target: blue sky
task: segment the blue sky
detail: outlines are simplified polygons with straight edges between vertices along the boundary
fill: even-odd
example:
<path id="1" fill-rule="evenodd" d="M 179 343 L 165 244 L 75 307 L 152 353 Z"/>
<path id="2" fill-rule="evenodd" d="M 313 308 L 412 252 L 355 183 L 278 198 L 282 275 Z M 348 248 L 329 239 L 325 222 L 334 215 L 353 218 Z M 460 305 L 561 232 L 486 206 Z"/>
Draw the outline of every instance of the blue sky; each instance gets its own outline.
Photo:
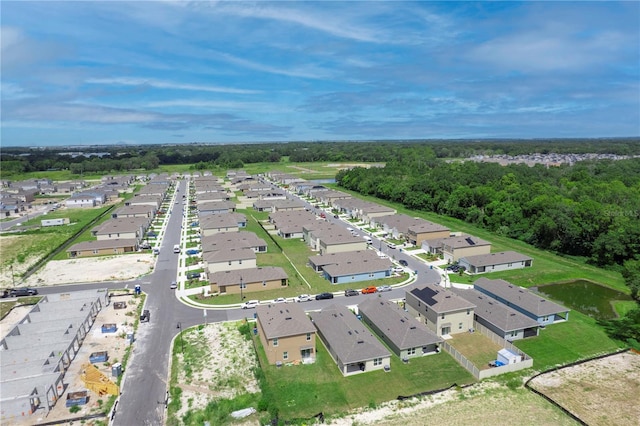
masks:
<path id="1" fill-rule="evenodd" d="M 640 2 L 284 2 L 85 1 L 1 1 L 1 145 L 6 146 L 217 142 L 221 143 L 304 140 L 340 140 L 466 138 L 607 137 L 640 135 Z"/>

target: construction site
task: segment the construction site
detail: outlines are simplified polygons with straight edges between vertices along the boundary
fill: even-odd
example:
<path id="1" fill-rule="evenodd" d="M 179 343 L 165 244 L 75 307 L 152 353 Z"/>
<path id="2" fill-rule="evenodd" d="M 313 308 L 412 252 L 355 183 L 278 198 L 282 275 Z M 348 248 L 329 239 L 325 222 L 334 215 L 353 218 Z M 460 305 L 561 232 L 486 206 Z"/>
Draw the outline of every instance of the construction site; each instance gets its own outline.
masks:
<path id="1" fill-rule="evenodd" d="M 94 417 L 104 417 L 110 398 L 115 399 L 120 392 L 118 384 L 123 373 L 123 367 L 128 348 L 135 340 L 134 327 L 138 319 L 142 297 L 128 294 L 119 296 L 110 295 L 106 289 L 101 289 L 46 295 L 35 305 L 20 308 L 14 315 L 3 320 L 0 344 L 0 424 L 7 425 L 45 424 Z"/>

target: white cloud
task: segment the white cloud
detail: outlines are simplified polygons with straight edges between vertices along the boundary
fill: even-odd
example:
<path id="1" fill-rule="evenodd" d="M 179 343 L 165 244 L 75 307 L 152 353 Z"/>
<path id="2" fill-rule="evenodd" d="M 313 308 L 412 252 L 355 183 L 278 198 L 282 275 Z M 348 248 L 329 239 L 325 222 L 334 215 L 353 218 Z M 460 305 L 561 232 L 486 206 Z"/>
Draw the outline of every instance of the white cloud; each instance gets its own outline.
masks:
<path id="1" fill-rule="evenodd" d="M 129 77 L 119 77 L 117 78 L 91 78 L 86 80 L 86 83 L 93 84 L 132 86 L 148 86 L 161 89 L 178 90 L 213 92 L 236 94 L 253 94 L 260 93 L 260 91 L 208 85 L 204 85 L 181 83 L 152 79 Z"/>

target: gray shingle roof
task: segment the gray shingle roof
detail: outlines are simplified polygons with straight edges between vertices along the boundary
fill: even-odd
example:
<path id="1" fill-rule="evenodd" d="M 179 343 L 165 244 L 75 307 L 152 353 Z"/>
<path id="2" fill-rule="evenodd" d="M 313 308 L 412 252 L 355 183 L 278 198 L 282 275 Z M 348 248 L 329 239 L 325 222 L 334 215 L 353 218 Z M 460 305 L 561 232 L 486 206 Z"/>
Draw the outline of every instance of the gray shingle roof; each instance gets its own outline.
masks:
<path id="1" fill-rule="evenodd" d="M 266 267 L 250 268 L 235 270 L 221 271 L 209 274 L 209 283 L 219 285 L 217 286 L 239 285 L 241 281 L 246 284 L 267 281 L 279 280 L 288 278 L 286 273 L 281 267 L 276 267 L 264 266 Z"/>
<path id="2" fill-rule="evenodd" d="M 485 294 L 473 289 L 464 289 L 452 288 L 453 292 L 476 305 L 474 312 L 477 316 L 494 325 L 505 332 L 523 329 L 540 326 L 535 320 L 496 300 Z"/>
<path id="3" fill-rule="evenodd" d="M 500 279 L 491 280 L 486 278 L 481 278 L 474 282 L 474 287 L 485 291 L 496 297 L 503 299 L 512 305 L 518 307 L 539 317 L 561 313 L 568 312 L 569 309 L 532 293 L 526 289 L 515 285 Z"/>
<path id="4" fill-rule="evenodd" d="M 532 260 L 532 258 L 514 251 L 506 251 L 500 252 L 478 255 L 466 256 L 463 259 L 471 265 L 478 267 L 485 266 L 504 264 L 519 262 L 530 260 Z"/>
<path id="5" fill-rule="evenodd" d="M 267 339 L 279 338 L 302 335 L 308 333 L 315 333 L 316 329 L 311 320 L 307 317 L 302 308 L 295 304 L 286 304 L 281 303 L 277 304 L 260 305 L 256 307 L 257 318 L 263 329 Z"/>
<path id="6" fill-rule="evenodd" d="M 424 287 L 412 289 L 410 293 L 414 295 L 437 313 L 444 313 L 469 309 L 474 309 L 476 305 L 457 295 L 448 289 L 430 284 L 426 284 Z"/>
<path id="7" fill-rule="evenodd" d="M 86 241 L 74 244 L 66 250 L 67 252 L 80 251 L 94 250 L 114 248 L 133 247 L 137 246 L 137 239 L 108 239 L 106 240 L 98 240 Z"/>
<path id="8" fill-rule="evenodd" d="M 473 236 L 467 235 L 461 235 L 463 236 L 451 237 L 442 239 L 441 242 L 442 246 L 446 246 L 448 248 L 457 249 L 478 246 L 482 246 L 491 245 L 491 243 Z"/>
<path id="9" fill-rule="evenodd" d="M 324 266 L 323 270 L 332 277 L 336 277 L 348 275 L 353 275 L 378 272 L 390 270 L 392 264 L 390 260 L 379 258 L 371 260 L 352 261 L 348 259 L 349 252 L 345 253 L 340 253 L 345 257 L 344 261 L 337 264 L 333 264 Z"/>
<path id="10" fill-rule="evenodd" d="M 312 318 L 322 337 L 343 364 L 349 364 L 368 361 L 377 358 L 390 357 L 390 353 L 366 327 L 356 317 L 349 309 L 342 305 L 333 304 L 317 312 L 311 314 Z"/>
<path id="11" fill-rule="evenodd" d="M 376 297 L 368 299 L 364 302 L 358 305 L 359 311 L 365 316 L 401 350 L 429 345 L 443 341 L 443 340 L 421 323 L 414 318 L 410 316 L 395 303 L 386 300 L 381 298 Z"/>
<path id="12" fill-rule="evenodd" d="M 248 248 L 232 248 L 234 249 L 212 251 L 203 253 L 203 258 L 206 262 L 210 262 L 215 263 L 220 262 L 242 260 L 256 260 L 256 253 L 252 250 Z"/>
<path id="13" fill-rule="evenodd" d="M 246 231 L 241 231 L 237 232 L 223 232 L 207 236 L 203 236 L 201 241 L 202 251 L 207 252 L 224 249 L 237 248 L 253 248 L 263 247 L 267 245 L 265 241 L 257 236 L 255 233 Z"/>

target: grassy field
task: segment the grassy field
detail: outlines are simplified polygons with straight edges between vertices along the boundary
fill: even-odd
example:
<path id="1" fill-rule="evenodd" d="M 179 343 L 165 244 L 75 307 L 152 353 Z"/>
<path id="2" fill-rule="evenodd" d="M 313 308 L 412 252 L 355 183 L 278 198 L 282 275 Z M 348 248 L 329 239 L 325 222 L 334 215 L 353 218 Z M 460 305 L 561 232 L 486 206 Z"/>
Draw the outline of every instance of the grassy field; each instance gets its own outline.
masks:
<path id="1" fill-rule="evenodd" d="M 50 219 L 59 218 L 69 218 L 71 224 L 62 226 L 50 227 L 40 227 L 17 234 L 7 236 L 3 235 L 0 239 L 0 252 L 2 253 L 0 266 L 3 272 L 3 281 L 0 285 L 4 287 L 11 285 L 11 278 L 5 272 L 13 265 L 16 282 L 18 281 L 24 272 L 31 266 L 61 245 L 81 229 L 105 211 L 109 207 L 103 207 L 96 209 L 76 209 L 57 211 L 28 221 L 24 226 L 35 225 L 40 225 L 40 221 L 44 218 Z M 57 257 L 67 258 L 66 253 L 62 253 Z"/>
<path id="2" fill-rule="evenodd" d="M 515 341 L 514 344 L 534 359 L 534 368 L 540 372 L 556 366 L 591 357 L 600 354 L 613 352 L 622 346 L 610 339 L 602 329 L 598 327 L 595 320 L 576 311 L 571 311 L 567 322 L 550 325 L 540 331 L 539 336 Z"/>
<path id="3" fill-rule="evenodd" d="M 21 297 L 15 300 L 9 301 L 4 301 L 0 302 L 0 319 L 4 318 L 15 306 L 28 305 L 35 305 L 43 296 L 29 296 L 27 297 Z"/>

